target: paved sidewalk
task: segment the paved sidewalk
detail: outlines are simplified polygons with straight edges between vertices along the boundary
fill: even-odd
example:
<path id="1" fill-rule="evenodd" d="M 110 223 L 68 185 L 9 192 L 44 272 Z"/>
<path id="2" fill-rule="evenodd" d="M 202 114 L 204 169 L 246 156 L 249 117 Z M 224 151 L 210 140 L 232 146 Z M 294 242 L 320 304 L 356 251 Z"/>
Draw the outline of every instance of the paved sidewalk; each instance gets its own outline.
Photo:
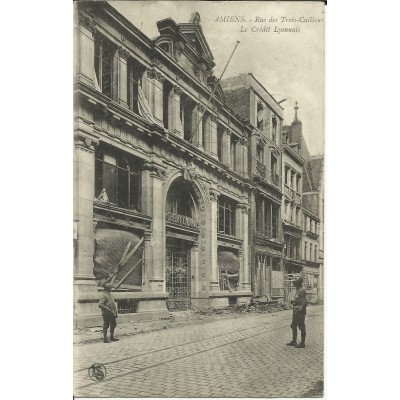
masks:
<path id="1" fill-rule="evenodd" d="M 74 374 L 75 396 L 84 397 L 290 397 L 321 396 L 323 381 L 323 306 L 309 307 L 306 320 L 307 330 L 306 349 L 295 349 L 284 344 L 291 339 L 291 310 L 268 314 L 252 314 L 232 315 L 225 318 L 146 333 L 141 335 L 121 337 L 121 341 L 109 344 L 99 343 L 75 345 L 74 360 Z M 95 362 L 104 364 L 107 369 L 107 376 L 103 381 L 95 382 L 89 379 L 87 368 Z"/>

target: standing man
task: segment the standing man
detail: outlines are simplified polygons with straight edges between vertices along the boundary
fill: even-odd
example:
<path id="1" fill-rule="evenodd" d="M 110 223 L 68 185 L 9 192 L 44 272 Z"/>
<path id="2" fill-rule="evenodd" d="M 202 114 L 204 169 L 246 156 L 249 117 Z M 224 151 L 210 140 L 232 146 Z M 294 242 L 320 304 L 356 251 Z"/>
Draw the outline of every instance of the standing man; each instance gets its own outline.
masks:
<path id="1" fill-rule="evenodd" d="M 114 331 L 117 324 L 116 321 L 118 314 L 117 308 L 113 298 L 111 295 L 111 285 L 106 283 L 104 286 L 104 292 L 99 302 L 99 306 L 102 312 L 103 322 L 103 329 L 104 343 L 110 343 L 110 341 L 118 341 L 120 339 L 114 338 Z M 109 326 L 110 328 L 110 340 L 107 337 L 107 332 Z"/>
<path id="2" fill-rule="evenodd" d="M 293 302 L 293 315 L 291 327 L 292 329 L 293 338 L 291 342 L 287 343 L 288 346 L 294 346 L 297 348 L 305 348 L 305 342 L 306 334 L 305 321 L 306 309 L 308 302 L 306 296 L 306 292 L 302 285 L 303 281 L 303 277 L 295 277 L 294 284 L 296 291 Z M 301 342 L 297 345 L 297 326 L 300 330 L 301 334 Z"/>

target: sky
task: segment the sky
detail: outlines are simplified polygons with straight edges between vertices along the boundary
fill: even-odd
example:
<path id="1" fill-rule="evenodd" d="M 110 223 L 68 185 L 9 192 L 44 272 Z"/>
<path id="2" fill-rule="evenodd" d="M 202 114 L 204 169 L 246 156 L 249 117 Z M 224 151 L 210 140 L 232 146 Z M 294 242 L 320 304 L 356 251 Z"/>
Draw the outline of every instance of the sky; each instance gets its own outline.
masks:
<path id="1" fill-rule="evenodd" d="M 284 109 L 284 123 L 289 124 L 293 121 L 295 101 L 298 101 L 298 116 L 303 125 L 303 133 L 311 155 L 324 153 L 324 76 L 325 72 L 324 59 L 324 22 L 317 22 L 317 18 L 325 20 L 325 8 L 323 2 L 279 1 L 281 2 L 251 1 L 240 2 L 204 1 L 110 1 L 109 3 L 151 39 L 159 35 L 156 22 L 162 19 L 171 18 L 178 23 L 188 22 L 192 13 L 197 11 L 200 15 L 203 32 L 213 55 L 216 65 L 214 69 L 215 75 L 219 78 L 238 40 L 240 42 L 223 77 L 227 78 L 242 73 L 251 72 L 277 100 L 288 99 L 281 104 Z M 222 17 L 237 17 L 240 22 L 221 22 Z M 275 33 L 282 28 L 290 28 L 300 31 Z M 269 26 L 270 32 L 251 31 Z M 283 21 L 282 17 L 296 19 Z M 277 21 L 269 21 L 272 16 Z"/>

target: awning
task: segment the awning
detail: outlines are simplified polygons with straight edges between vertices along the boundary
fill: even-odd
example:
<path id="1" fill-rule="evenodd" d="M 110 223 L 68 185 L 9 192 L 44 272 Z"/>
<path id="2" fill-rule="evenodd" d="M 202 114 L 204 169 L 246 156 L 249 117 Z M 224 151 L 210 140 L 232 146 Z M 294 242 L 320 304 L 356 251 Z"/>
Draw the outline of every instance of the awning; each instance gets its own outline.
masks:
<path id="1" fill-rule="evenodd" d="M 221 250 L 223 251 L 218 251 L 218 266 L 220 270 L 220 271 L 224 272 L 226 271 L 230 274 L 234 274 L 238 273 L 240 268 L 239 261 L 237 257 L 233 252 L 225 250 Z"/>

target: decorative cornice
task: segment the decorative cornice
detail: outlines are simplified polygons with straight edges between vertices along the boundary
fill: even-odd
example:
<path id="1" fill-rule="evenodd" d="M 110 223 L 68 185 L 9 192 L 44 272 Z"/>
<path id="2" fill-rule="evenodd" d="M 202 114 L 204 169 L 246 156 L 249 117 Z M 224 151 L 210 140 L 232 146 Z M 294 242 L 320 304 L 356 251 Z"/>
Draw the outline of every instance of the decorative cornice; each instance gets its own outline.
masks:
<path id="1" fill-rule="evenodd" d="M 154 56 L 151 60 L 152 65 L 159 68 L 160 69 L 162 69 L 163 65 L 159 59 L 155 57 Z"/>

